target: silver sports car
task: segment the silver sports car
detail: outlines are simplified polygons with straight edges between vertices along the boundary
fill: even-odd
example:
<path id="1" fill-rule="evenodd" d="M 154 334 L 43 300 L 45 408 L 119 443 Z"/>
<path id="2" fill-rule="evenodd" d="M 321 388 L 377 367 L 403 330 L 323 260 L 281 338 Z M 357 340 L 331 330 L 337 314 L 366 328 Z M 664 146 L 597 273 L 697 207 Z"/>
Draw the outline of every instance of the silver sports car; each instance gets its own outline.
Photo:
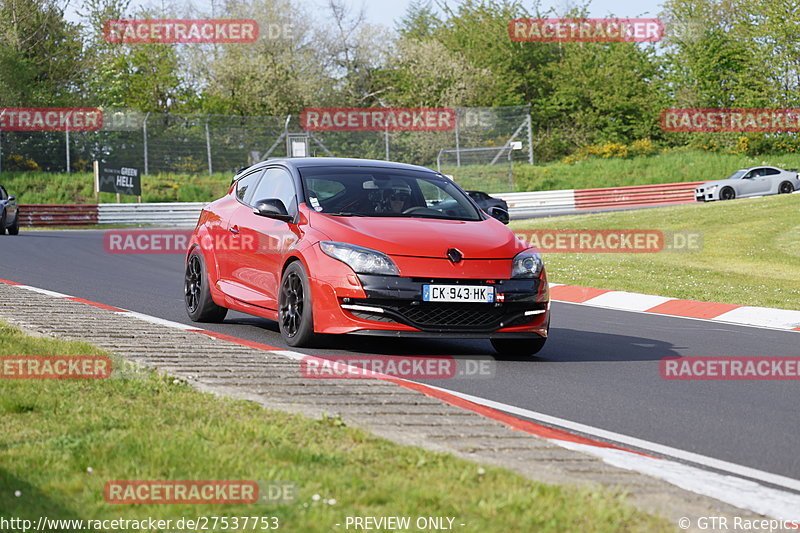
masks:
<path id="1" fill-rule="evenodd" d="M 708 182 L 695 189 L 695 196 L 697 201 L 729 200 L 739 197 L 748 197 L 790 193 L 800 190 L 800 177 L 796 169 L 786 170 L 770 166 L 760 166 L 738 170 L 726 179 Z"/>

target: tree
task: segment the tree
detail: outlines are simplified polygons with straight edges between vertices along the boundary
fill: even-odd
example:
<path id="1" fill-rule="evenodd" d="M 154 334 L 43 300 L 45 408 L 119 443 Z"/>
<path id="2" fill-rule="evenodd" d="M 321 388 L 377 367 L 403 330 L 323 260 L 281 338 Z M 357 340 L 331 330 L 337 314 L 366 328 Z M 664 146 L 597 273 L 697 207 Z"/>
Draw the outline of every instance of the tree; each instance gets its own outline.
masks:
<path id="1" fill-rule="evenodd" d="M 559 130 L 575 146 L 598 142 L 626 142 L 659 135 L 658 117 L 665 104 L 657 61 L 652 50 L 633 43 L 571 43 L 564 46 L 562 60 L 548 66 L 547 73 L 552 80 L 554 91 L 546 100 L 541 112 L 553 129 Z"/>
<path id="2" fill-rule="evenodd" d="M 80 89 L 85 76 L 82 59 L 82 44 L 78 26 L 64 21 L 62 9 L 52 0 L 0 0 L 0 106 L 65 106 L 77 104 L 81 99 Z"/>

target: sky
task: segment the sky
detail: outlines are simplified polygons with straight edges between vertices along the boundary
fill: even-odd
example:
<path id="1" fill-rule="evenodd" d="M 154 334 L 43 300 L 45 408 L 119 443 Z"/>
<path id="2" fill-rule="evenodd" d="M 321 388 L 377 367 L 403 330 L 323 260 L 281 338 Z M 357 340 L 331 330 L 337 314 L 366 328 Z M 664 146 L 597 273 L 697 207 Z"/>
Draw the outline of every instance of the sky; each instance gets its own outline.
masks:
<path id="1" fill-rule="evenodd" d="M 662 0 L 593 0 L 590 5 L 590 16 L 597 18 L 605 17 L 612 14 L 618 17 L 634 18 L 639 17 L 656 17 L 661 8 Z M 381 24 L 389 28 L 394 28 L 396 22 L 402 18 L 412 0 L 344 0 L 354 10 L 364 5 L 367 20 L 373 23 Z M 553 8 L 558 12 L 563 12 L 580 2 L 569 0 L 542 0 L 543 9 Z M 81 0 L 69 0 L 69 5 L 67 11 L 67 18 L 72 21 L 77 21 L 75 14 L 76 9 L 80 6 Z M 210 12 L 211 0 L 185 0 L 195 6 Z M 160 0 L 132 0 L 132 6 L 147 5 L 160 6 Z M 326 0 L 305 0 L 317 4 L 321 13 Z M 455 5 L 458 1 L 450 0 L 451 5 Z M 525 5 L 531 6 L 532 2 L 525 1 Z"/>

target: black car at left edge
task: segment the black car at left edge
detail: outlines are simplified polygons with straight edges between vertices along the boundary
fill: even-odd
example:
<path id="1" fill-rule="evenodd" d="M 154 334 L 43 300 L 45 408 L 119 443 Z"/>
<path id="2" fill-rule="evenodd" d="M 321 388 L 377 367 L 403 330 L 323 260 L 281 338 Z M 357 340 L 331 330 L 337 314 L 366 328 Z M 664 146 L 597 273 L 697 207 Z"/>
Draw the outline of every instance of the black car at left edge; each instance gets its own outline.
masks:
<path id="1" fill-rule="evenodd" d="M 19 211 L 15 196 L 9 195 L 4 187 L 0 186 L 0 235 L 4 235 L 7 230 L 9 235 L 17 235 L 19 232 Z"/>

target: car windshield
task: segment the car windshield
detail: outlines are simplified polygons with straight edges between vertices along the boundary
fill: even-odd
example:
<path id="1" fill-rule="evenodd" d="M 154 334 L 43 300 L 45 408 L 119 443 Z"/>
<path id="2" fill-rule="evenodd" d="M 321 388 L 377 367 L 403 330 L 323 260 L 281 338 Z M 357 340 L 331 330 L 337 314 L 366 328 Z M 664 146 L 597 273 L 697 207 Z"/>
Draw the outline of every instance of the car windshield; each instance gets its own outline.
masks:
<path id="1" fill-rule="evenodd" d="M 337 216 L 398 217 L 415 217 L 477 221 L 483 217 L 463 192 L 448 179 L 430 172 L 401 169 L 374 167 L 313 167 L 300 168 L 307 205 L 316 211 Z"/>
<path id="2" fill-rule="evenodd" d="M 747 172 L 747 169 L 743 169 L 737 171 L 731 175 L 727 178 L 725 179 L 742 179 Z"/>

